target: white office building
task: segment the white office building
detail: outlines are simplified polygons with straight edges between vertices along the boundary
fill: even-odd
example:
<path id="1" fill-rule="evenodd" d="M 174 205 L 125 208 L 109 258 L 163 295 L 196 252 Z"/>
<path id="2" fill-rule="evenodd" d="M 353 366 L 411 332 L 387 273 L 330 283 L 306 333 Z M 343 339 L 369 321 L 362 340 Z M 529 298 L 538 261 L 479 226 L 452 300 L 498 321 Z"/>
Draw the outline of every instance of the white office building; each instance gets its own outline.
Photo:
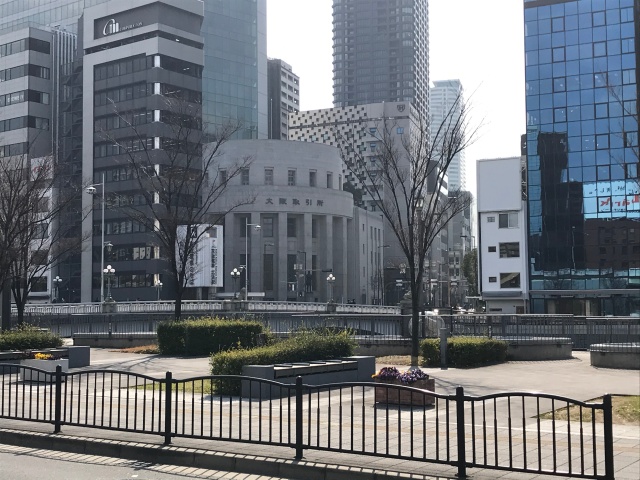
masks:
<path id="1" fill-rule="evenodd" d="M 491 313 L 528 313 L 527 245 L 526 202 L 523 190 L 522 176 L 523 168 L 521 157 L 479 160 L 477 164 L 477 194 L 478 216 L 480 296 L 486 303 L 486 312 Z"/>

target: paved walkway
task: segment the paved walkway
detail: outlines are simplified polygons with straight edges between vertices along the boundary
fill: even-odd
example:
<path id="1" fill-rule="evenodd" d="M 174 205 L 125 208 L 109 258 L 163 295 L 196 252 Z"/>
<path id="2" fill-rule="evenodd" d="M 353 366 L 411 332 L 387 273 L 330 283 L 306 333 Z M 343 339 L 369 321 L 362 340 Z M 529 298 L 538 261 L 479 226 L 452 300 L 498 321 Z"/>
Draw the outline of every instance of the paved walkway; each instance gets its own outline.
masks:
<path id="1" fill-rule="evenodd" d="M 161 439 L 157 436 L 65 426 L 62 435 L 52 436 L 50 425 L 0 420 L 0 442 L 10 437 L 22 442 L 81 442 L 84 453 L 94 453 L 97 438 L 101 449 L 115 452 L 124 458 L 130 453 L 168 463 L 180 454 L 200 455 L 208 461 L 201 465 L 226 465 L 231 470 L 292 478 L 390 478 L 400 476 L 410 478 L 454 478 L 455 469 L 449 466 L 422 462 L 320 451 L 305 450 L 303 462 L 295 462 L 292 448 L 184 438 L 175 438 L 172 447 L 160 447 Z M 572 360 L 537 362 L 515 362 L 475 369 L 423 369 L 436 379 L 436 392 L 453 393 L 458 385 L 464 386 L 466 394 L 475 396 L 504 391 L 538 391 L 586 401 L 599 397 L 604 393 L 640 395 L 640 377 L 637 371 L 597 369 L 590 366 L 587 352 L 575 352 Z M 209 374 L 208 358 L 182 358 L 127 354 L 92 348 L 92 369 L 114 369 L 161 378 L 170 370 L 175 380 Z M 617 480 L 637 480 L 640 476 L 640 426 L 614 425 L 614 449 Z M 528 453 L 529 461 L 536 458 L 536 446 L 531 439 L 525 448 L 520 437 L 529 435 L 536 422 L 530 404 L 519 406 L 510 402 L 495 402 L 497 416 L 510 409 L 513 418 L 520 419 L 524 410 L 527 420 L 519 437 L 514 438 L 514 445 L 522 450 L 515 456 L 520 462 Z M 378 434 L 367 426 L 368 416 L 385 414 L 376 408 L 361 412 L 351 412 L 343 417 L 331 416 L 330 425 L 355 425 L 356 441 L 368 446 Z M 446 442 L 446 432 L 434 430 L 446 413 L 446 406 L 442 403 L 422 418 L 410 418 L 409 429 L 424 421 L 424 432 L 436 432 Z M 551 478 L 545 476 L 484 469 L 469 469 L 469 474 L 478 479 L 524 479 Z M 568 433 L 543 422 L 540 431 L 545 432 L 542 443 L 550 442 L 552 433 L 563 440 Z M 403 425 L 389 441 L 394 449 L 408 433 L 407 424 Z M 578 450 L 576 432 L 569 432 L 569 441 L 565 441 L 562 452 L 574 445 L 573 457 Z M 333 434 L 324 432 L 318 442 L 336 441 L 342 429 L 334 427 Z M 497 427 L 490 438 L 503 438 L 508 430 Z M 333 402 L 330 397 L 318 402 L 318 409 L 328 408 Z M 390 418 L 395 422 L 406 422 L 407 414 L 399 414 Z M 550 458 L 543 458 L 542 465 L 549 465 Z M 467 446 L 473 441 L 468 430 Z M 21 434 L 25 431 L 33 432 L 28 438 Z M 421 449 L 423 445 L 417 444 L 410 448 Z M 455 437 L 455 431 L 450 431 L 450 437 Z M 559 464 L 561 470 L 568 466 Z M 197 405 L 191 411 L 197 413 Z"/>

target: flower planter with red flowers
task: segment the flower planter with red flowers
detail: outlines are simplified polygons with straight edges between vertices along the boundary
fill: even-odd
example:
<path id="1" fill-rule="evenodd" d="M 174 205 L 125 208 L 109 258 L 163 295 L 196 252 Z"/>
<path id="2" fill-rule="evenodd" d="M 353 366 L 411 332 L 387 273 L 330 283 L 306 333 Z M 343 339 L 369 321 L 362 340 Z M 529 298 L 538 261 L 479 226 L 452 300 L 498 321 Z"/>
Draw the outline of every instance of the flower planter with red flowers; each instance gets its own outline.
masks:
<path id="1" fill-rule="evenodd" d="M 384 386 L 375 387 L 375 400 L 377 403 L 398 405 L 421 406 L 431 405 L 435 403 L 435 397 L 422 392 L 401 388 L 391 387 L 394 385 L 435 392 L 435 380 L 431 378 L 419 369 L 404 372 L 400 372 L 394 367 L 385 367 L 373 375 L 374 382 L 386 385 Z"/>

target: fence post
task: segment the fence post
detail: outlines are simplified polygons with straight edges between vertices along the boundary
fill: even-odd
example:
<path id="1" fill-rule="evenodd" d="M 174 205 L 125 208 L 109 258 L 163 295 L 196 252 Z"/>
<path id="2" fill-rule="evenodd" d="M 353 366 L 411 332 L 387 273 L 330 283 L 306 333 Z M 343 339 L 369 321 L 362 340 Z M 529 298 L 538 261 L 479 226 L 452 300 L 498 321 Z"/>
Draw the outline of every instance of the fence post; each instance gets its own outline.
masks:
<path id="1" fill-rule="evenodd" d="M 440 359 L 441 369 L 447 369 L 447 344 L 448 328 L 440 328 L 439 332 L 440 348 Z"/>
<path id="2" fill-rule="evenodd" d="M 607 480 L 614 480 L 614 460 L 613 437 L 613 430 L 612 425 L 613 421 L 612 416 L 612 398 L 610 394 L 603 395 L 603 397 L 604 443 L 605 469 L 605 474 L 604 478 Z"/>
<path id="3" fill-rule="evenodd" d="M 172 408 L 172 372 L 166 372 L 165 387 L 165 418 L 164 435 L 165 439 L 164 444 L 167 445 L 171 444 L 171 430 L 172 416 L 171 412 Z"/>
<path id="4" fill-rule="evenodd" d="M 297 375 L 296 382 L 296 429 L 295 427 L 296 435 L 296 453 L 295 457 L 298 461 L 303 458 L 303 407 L 302 384 L 302 377 Z"/>
<path id="5" fill-rule="evenodd" d="M 61 429 L 61 421 L 62 399 L 62 369 L 61 365 L 57 365 L 55 372 L 55 393 L 54 416 L 54 434 L 60 433 Z"/>
<path id="6" fill-rule="evenodd" d="M 456 406 L 457 450 L 457 462 L 458 472 L 456 476 L 461 479 L 467 477 L 466 472 L 466 453 L 465 436 L 464 393 L 464 388 L 460 386 L 456 388 Z"/>

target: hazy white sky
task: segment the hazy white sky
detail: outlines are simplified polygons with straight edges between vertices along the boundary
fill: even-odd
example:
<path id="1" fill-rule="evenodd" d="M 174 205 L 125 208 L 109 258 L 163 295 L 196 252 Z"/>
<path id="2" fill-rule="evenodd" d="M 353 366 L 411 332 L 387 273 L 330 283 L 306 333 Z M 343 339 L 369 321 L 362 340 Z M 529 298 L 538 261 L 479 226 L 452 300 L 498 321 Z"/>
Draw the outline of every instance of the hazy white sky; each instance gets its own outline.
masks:
<path id="1" fill-rule="evenodd" d="M 472 106 L 472 124 L 481 127 L 476 141 L 466 152 L 468 189 L 475 191 L 475 161 L 479 159 L 520 155 L 520 135 L 525 132 L 523 5 L 522 0 L 429 0 L 430 52 L 430 80 L 460 79 L 465 90 L 465 96 Z M 332 108 L 332 0 L 267 0 L 267 49 L 269 57 L 279 58 L 290 64 L 300 80 L 301 110 Z"/>

